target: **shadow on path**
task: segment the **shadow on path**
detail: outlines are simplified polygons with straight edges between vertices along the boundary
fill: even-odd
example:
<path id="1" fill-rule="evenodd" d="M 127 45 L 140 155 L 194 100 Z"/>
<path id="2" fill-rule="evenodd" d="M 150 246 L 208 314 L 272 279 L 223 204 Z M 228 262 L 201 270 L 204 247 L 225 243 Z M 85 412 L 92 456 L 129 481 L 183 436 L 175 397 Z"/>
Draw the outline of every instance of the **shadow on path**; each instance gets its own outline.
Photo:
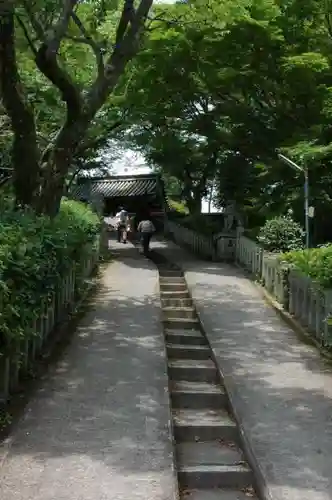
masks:
<path id="1" fill-rule="evenodd" d="M 159 250 L 184 268 L 187 281 L 220 367 L 225 376 L 225 380 L 255 455 L 263 472 L 273 500 L 332 500 L 332 367 L 322 359 L 314 348 L 300 342 L 296 335 L 262 299 L 257 289 L 243 274 L 240 270 L 229 265 L 201 261 L 170 243 L 161 242 L 155 245 L 155 250 Z"/>
<path id="2" fill-rule="evenodd" d="M 133 266 L 127 266 L 124 261 L 112 264 L 108 267 L 93 308 L 80 324 L 72 342 L 63 358 L 45 378 L 35 398 L 30 404 L 8 447 L 8 453 L 0 470 L 0 497 L 7 500 L 53 499 L 78 500 L 134 498 L 172 499 L 176 495 L 172 467 L 172 449 L 168 430 L 169 407 L 164 346 L 160 327 L 159 306 L 156 294 L 157 273 L 144 262 L 140 271 Z"/>

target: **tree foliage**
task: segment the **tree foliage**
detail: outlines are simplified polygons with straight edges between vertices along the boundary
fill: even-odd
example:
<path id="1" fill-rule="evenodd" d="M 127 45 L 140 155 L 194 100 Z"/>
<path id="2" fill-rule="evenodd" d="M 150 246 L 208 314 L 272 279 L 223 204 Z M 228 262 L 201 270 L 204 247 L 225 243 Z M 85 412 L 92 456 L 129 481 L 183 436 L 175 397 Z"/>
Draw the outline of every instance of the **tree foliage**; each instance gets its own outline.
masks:
<path id="1" fill-rule="evenodd" d="M 296 219 L 303 224 L 303 177 L 277 160 L 277 149 L 309 169 L 311 204 L 315 205 L 317 217 L 316 238 L 320 240 L 332 238 L 329 220 L 332 214 L 331 138 L 332 96 L 332 0 L 285 0 L 225 0 L 194 0 L 172 4 L 157 4 L 151 9 L 151 0 L 132 1 L 102 0 L 40 0 L 11 2 L 7 0 L 1 3 L 0 58 L 0 85 L 2 97 L 0 112 L 0 144 L 2 148 L 2 168 L 13 166 L 16 195 L 19 204 L 27 204 L 52 215 L 56 211 L 68 173 L 93 165 L 96 150 L 107 147 L 109 137 L 116 134 L 121 143 L 143 152 L 148 162 L 163 174 L 177 201 L 185 201 L 191 213 L 200 212 L 200 199 L 214 187 L 215 202 L 221 206 L 233 199 L 252 225 L 292 208 Z"/>
<path id="2" fill-rule="evenodd" d="M 131 109 L 131 126 L 127 133 L 127 140 L 143 152 L 148 160 L 181 184 L 183 197 L 191 210 L 199 210 L 199 204 L 192 201 L 204 195 L 209 185 L 214 182 L 217 203 L 224 205 L 228 199 L 235 200 L 239 208 L 247 213 L 254 211 L 258 217 L 265 218 L 292 208 L 298 221 L 303 221 L 303 178 L 278 161 L 276 153 L 279 149 L 300 163 L 309 167 L 312 203 L 322 218 L 331 218 L 332 177 L 331 172 L 331 103 L 332 81 L 331 59 L 332 49 L 332 2 L 328 0 L 309 0 L 305 6 L 298 0 L 247 0 L 219 2 L 215 0 L 198 0 L 158 8 L 158 22 L 154 21 L 146 50 L 138 56 L 130 67 L 131 77 L 126 105 Z"/>
<path id="3" fill-rule="evenodd" d="M 14 184 L 17 204 L 32 206 L 38 211 L 53 215 L 57 212 L 67 175 L 75 160 L 89 157 L 89 152 L 103 145 L 111 132 L 122 123 L 124 117 L 119 106 L 119 98 L 114 98 L 114 90 L 128 63 L 140 49 L 146 20 L 153 0 L 127 0 L 120 2 L 113 0 L 20 0 L 16 2 L 5 0 L 0 4 L 0 89 L 3 103 L 0 140 L 8 144 L 8 138 L 12 140 L 12 149 L 3 161 L 12 165 L 14 174 Z"/>

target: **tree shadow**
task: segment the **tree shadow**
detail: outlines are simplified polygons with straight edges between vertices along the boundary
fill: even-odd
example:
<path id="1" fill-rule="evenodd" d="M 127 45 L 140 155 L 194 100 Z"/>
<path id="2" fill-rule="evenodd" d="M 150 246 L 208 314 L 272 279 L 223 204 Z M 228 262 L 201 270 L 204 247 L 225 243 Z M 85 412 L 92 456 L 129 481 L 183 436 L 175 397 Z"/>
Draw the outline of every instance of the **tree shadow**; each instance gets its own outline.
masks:
<path id="1" fill-rule="evenodd" d="M 112 255 L 114 259 L 123 263 L 130 267 L 144 269 L 151 269 L 151 262 L 141 253 L 137 243 L 137 241 L 128 241 L 127 244 L 119 243 L 117 242 L 115 233 L 109 233 L 108 244 L 109 251 Z"/>
<path id="2" fill-rule="evenodd" d="M 212 346 L 226 380 L 231 389 L 235 403 L 253 447 L 267 478 L 276 491 L 286 493 L 293 499 L 302 498 L 332 498 L 331 456 L 332 450 L 332 377 L 331 368 L 320 359 L 314 349 L 299 343 L 294 333 L 283 326 L 277 316 L 273 319 L 269 312 L 262 310 L 265 306 L 238 294 L 232 295 L 229 287 L 226 293 L 228 298 L 215 291 L 216 297 L 213 302 L 206 294 L 211 294 L 211 286 L 205 288 L 205 298 L 196 299 L 200 302 L 199 309 Z"/>
<path id="3" fill-rule="evenodd" d="M 330 364 L 321 359 L 316 349 L 300 342 L 296 335 L 262 299 L 256 287 L 237 269 L 229 265 L 202 262 L 166 243 L 166 250 L 163 244 L 159 250 L 182 266 L 196 306 L 237 411 L 255 455 L 268 482 L 273 498 L 299 500 L 332 500 L 332 372 Z"/>
<path id="4" fill-rule="evenodd" d="M 161 325 L 156 271 L 148 261 L 139 269 L 123 260 L 109 265 L 105 271 L 99 292 L 91 309 L 80 323 L 70 345 L 61 360 L 46 375 L 7 446 L 7 454 L 0 469 L 0 497 L 9 500 L 15 497 L 20 499 L 89 498 L 139 498 L 143 495 L 165 499 L 175 497 L 174 488 L 172 444 L 169 438 L 169 402 L 168 398 L 165 349 Z"/>
<path id="5" fill-rule="evenodd" d="M 204 274 L 202 275 L 210 274 L 214 275 L 219 274 L 223 276 L 229 276 L 231 277 L 235 275 L 243 276 L 242 271 L 227 263 L 217 262 L 199 259 L 196 255 L 177 245 L 173 242 L 160 237 L 158 237 L 151 242 L 151 249 L 155 251 L 163 254 L 166 258 L 182 267 L 184 266 L 187 272 L 198 272 Z"/>

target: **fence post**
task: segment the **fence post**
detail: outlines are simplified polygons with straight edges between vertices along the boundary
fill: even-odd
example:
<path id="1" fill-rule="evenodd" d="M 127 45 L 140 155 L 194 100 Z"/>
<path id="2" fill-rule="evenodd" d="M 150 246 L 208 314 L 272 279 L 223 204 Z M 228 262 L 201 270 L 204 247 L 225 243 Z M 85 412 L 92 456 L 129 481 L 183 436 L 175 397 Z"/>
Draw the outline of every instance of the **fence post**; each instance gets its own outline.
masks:
<path id="1" fill-rule="evenodd" d="M 238 226 L 236 229 L 236 242 L 235 257 L 235 261 L 241 263 L 242 259 L 242 256 L 243 248 L 241 248 L 241 237 L 242 237 L 244 232 L 244 228 L 242 226 Z"/>
<path id="2" fill-rule="evenodd" d="M 71 269 L 67 276 L 63 278 L 52 295 L 50 303 L 47 298 L 43 301 L 40 316 L 33 322 L 31 335 L 25 334 L 21 339 L 12 342 L 13 349 L 8 353 L 0 353 L 0 411 L 7 401 L 11 392 L 16 389 L 20 378 L 24 372 L 26 372 L 34 361 L 37 354 L 47 337 L 58 321 L 62 316 L 65 303 L 72 304 L 75 299 L 75 295 L 77 280 L 75 264 Z M 84 261 L 82 277 L 86 277 L 87 272 L 90 275 L 99 259 L 95 258 L 98 254 L 98 245 L 91 253 L 89 258 Z"/>
<path id="3" fill-rule="evenodd" d="M 331 322 L 332 318 L 332 290 L 325 290 L 324 293 L 325 312 L 324 317 L 325 315 L 324 324 L 324 329 L 322 333 L 322 341 L 323 345 L 327 346 L 331 346 L 332 344 L 332 326 Z"/>

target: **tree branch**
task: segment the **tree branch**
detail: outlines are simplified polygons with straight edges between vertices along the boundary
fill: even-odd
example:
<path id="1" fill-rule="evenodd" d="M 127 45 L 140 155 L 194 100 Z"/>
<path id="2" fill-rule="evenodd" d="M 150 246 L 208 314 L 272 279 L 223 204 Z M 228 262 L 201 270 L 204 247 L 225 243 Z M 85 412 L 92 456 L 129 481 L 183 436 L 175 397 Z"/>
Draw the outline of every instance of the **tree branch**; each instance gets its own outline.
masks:
<path id="1" fill-rule="evenodd" d="M 15 14 L 15 17 L 17 20 L 22 29 L 24 35 L 27 41 L 30 48 L 34 55 L 35 57 L 37 54 L 37 49 L 34 44 L 28 32 L 28 30 L 20 16 L 17 14 Z"/>
<path id="2" fill-rule="evenodd" d="M 80 92 L 78 88 L 67 73 L 58 63 L 57 58 L 58 52 L 61 42 L 67 31 L 69 22 L 73 13 L 73 9 L 79 0 L 63 0 L 63 6 L 61 15 L 53 30 L 44 38 L 45 40 L 40 47 L 35 58 L 36 64 L 40 71 L 58 88 L 61 93 L 62 99 L 66 104 L 67 108 L 67 115 L 66 124 L 69 125 L 74 123 L 81 114 L 82 106 L 82 101 Z M 35 19 L 33 15 L 29 16 L 33 21 L 35 24 Z"/>
<path id="3" fill-rule="evenodd" d="M 61 93 L 62 99 L 67 105 L 67 124 L 74 123 L 77 118 L 81 113 L 82 105 L 81 95 L 78 88 L 64 69 L 61 68 L 58 63 L 56 53 L 48 51 L 48 44 L 43 43 L 39 49 L 35 60 L 37 66 L 42 73 L 58 88 Z"/>
<path id="4" fill-rule="evenodd" d="M 134 0 L 125 0 L 124 8 L 123 8 L 121 16 L 116 33 L 116 35 L 115 42 L 116 46 L 121 42 L 130 23 L 133 21 L 135 14 L 134 4 Z"/>
<path id="5" fill-rule="evenodd" d="M 130 21 L 130 25 L 125 31 L 122 39 L 119 42 L 119 35 L 123 29 L 118 27 L 117 34 L 118 42 L 115 46 L 113 51 L 107 59 L 103 75 L 99 75 L 91 87 L 86 97 L 86 110 L 85 114 L 87 119 L 91 119 L 107 98 L 110 93 L 115 87 L 127 64 L 132 58 L 138 50 L 138 37 L 143 28 L 153 1 L 154 0 L 141 0 L 139 5 Z M 133 0 L 126 0 L 124 10 L 131 4 Z"/>
<path id="6" fill-rule="evenodd" d="M 45 37 L 45 33 L 44 28 L 43 26 L 35 16 L 32 9 L 31 8 L 31 4 L 30 0 L 21 0 L 23 6 L 26 12 L 29 19 L 31 25 L 40 41 L 44 41 Z"/>
<path id="7" fill-rule="evenodd" d="M 57 55 L 61 42 L 65 35 L 67 31 L 70 20 L 75 6 L 79 0 L 63 0 L 63 6 L 61 15 L 53 30 L 47 37 L 46 46 L 47 44 L 47 57 Z"/>
<path id="8" fill-rule="evenodd" d="M 326 25 L 329 36 L 332 38 L 332 27 L 330 14 L 327 11 L 324 16 L 325 18 Z"/>
<path id="9" fill-rule="evenodd" d="M 104 138 L 92 138 L 94 139 L 84 141 L 78 148 L 76 152 L 76 156 L 83 154 L 86 150 L 100 147 L 104 141 Z M 123 125 L 123 120 L 119 120 L 115 122 L 109 127 L 108 127 L 106 132 L 109 134 L 109 133 Z"/>
<path id="10" fill-rule="evenodd" d="M 34 51 L 35 55 L 35 61 L 38 68 L 59 90 L 63 100 L 67 106 L 67 124 L 73 123 L 81 113 L 82 105 L 81 95 L 78 88 L 64 69 L 59 66 L 57 59 L 58 52 L 60 44 L 66 33 L 73 9 L 79 0 L 63 0 L 62 12 L 58 20 L 53 29 L 46 35 L 44 29 L 31 8 L 31 4 L 29 0 L 21 0 L 32 27 L 39 39 L 42 43 L 38 50 Z"/>
<path id="11" fill-rule="evenodd" d="M 91 47 L 95 55 L 98 70 L 98 74 L 102 75 L 104 71 L 104 64 L 103 57 L 101 49 L 86 30 L 83 24 L 75 12 L 71 12 L 71 16 L 74 22 L 81 32 L 83 37 L 75 40 L 86 44 Z"/>

